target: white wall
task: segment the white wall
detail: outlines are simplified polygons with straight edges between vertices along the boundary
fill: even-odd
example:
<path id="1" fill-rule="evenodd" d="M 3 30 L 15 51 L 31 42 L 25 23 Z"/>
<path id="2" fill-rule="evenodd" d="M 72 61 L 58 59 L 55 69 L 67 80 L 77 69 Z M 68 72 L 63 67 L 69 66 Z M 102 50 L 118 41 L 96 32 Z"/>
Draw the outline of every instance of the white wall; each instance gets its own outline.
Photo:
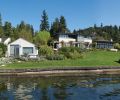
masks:
<path id="1" fill-rule="evenodd" d="M 63 42 L 61 41 L 67 42 L 67 43 L 72 41 L 73 42 L 77 41 L 76 40 L 76 39 L 71 38 L 66 35 L 60 35 L 59 38 L 59 42 Z"/>
<path id="2" fill-rule="evenodd" d="M 0 44 L 2 42 L 2 38 L 0 38 Z"/>
<path id="3" fill-rule="evenodd" d="M 89 42 L 87 43 L 92 44 L 92 39 L 90 38 L 85 38 L 82 36 L 78 36 L 77 39 L 78 42 Z"/>
<path id="4" fill-rule="evenodd" d="M 7 38 L 4 42 L 5 46 L 6 45 L 10 44 L 8 43 L 11 42 L 11 38 Z"/>
<path id="5" fill-rule="evenodd" d="M 33 53 L 34 55 L 38 55 L 38 51 L 34 44 L 31 43 L 21 38 L 9 44 L 7 48 L 8 50 L 7 51 L 7 55 L 9 58 L 10 54 L 10 45 L 19 45 L 19 54 L 20 56 L 23 55 L 23 47 L 33 47 Z"/>

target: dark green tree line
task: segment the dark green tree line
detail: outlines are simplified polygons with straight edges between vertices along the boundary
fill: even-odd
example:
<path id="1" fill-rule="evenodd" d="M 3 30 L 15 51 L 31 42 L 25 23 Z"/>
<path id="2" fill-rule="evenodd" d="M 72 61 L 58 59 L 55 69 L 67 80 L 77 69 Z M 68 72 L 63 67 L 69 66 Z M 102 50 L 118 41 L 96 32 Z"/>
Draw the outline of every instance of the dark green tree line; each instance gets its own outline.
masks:
<path id="1" fill-rule="evenodd" d="M 50 31 L 51 35 L 52 36 L 53 36 L 57 33 L 62 33 L 60 34 L 65 33 L 69 32 L 69 31 L 67 27 L 66 18 L 65 20 L 64 16 L 59 17 L 61 18 L 56 18 L 54 22 L 52 23 Z"/>
<path id="2" fill-rule="evenodd" d="M 100 25 L 102 26 L 93 25 L 95 26 L 84 29 L 82 29 L 72 32 L 74 33 L 78 33 L 86 37 L 90 36 L 96 39 L 97 40 L 111 40 L 111 39 L 116 43 L 120 43 L 120 26 L 113 25 L 115 26 L 108 25 L 110 26 L 106 25 L 108 26 L 103 26 L 103 24 Z"/>

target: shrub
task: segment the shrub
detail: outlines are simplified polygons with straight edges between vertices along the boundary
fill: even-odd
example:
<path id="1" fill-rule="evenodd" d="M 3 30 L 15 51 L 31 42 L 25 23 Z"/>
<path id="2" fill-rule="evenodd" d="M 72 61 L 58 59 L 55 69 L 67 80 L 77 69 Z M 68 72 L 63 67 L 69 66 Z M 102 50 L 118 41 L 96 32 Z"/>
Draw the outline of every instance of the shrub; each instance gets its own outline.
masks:
<path id="1" fill-rule="evenodd" d="M 120 59 L 119 58 L 118 63 L 120 63 Z"/>
<path id="2" fill-rule="evenodd" d="M 59 49 L 59 53 L 65 56 L 66 58 L 71 59 L 83 58 L 83 56 L 81 52 L 81 49 L 76 47 L 61 47 L 63 48 Z"/>
<path id="3" fill-rule="evenodd" d="M 77 51 L 77 52 L 81 53 L 81 49 L 77 47 L 63 47 L 59 49 L 59 53 L 63 53 L 64 54 L 65 53 Z"/>
<path id="4" fill-rule="evenodd" d="M 0 43 L 0 57 L 6 56 L 5 55 L 7 49 L 7 46 L 2 43 Z"/>
<path id="5" fill-rule="evenodd" d="M 115 43 L 114 46 L 114 48 L 120 50 L 120 44 L 119 43 Z"/>
<path id="6" fill-rule="evenodd" d="M 54 54 L 52 55 L 50 55 L 46 57 L 48 60 L 64 60 L 65 59 L 64 55 Z"/>
<path id="7" fill-rule="evenodd" d="M 40 46 L 39 51 L 39 55 L 44 55 L 42 56 L 51 55 L 54 53 L 52 48 L 46 45 L 42 45 L 44 46 Z"/>
<path id="8" fill-rule="evenodd" d="M 79 53 L 76 51 L 72 52 L 70 52 L 65 54 L 65 56 L 69 59 L 74 59 L 83 58 L 83 55 Z"/>
<path id="9" fill-rule="evenodd" d="M 47 45 L 47 43 L 50 38 L 50 33 L 46 31 L 41 31 L 37 33 L 36 34 L 34 38 L 34 41 L 37 46 L 39 47 L 41 45 Z"/>

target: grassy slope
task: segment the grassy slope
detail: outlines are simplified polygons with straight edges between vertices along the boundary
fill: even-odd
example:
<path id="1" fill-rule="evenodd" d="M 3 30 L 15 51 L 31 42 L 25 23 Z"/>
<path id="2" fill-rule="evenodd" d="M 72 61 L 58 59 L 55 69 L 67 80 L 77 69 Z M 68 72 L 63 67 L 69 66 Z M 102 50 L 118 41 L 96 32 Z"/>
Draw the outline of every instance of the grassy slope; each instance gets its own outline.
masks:
<path id="1" fill-rule="evenodd" d="M 117 61 L 120 57 L 120 52 L 116 52 L 100 51 L 95 51 L 91 52 L 88 52 L 86 53 L 84 58 L 83 59 L 71 60 L 55 61 L 48 61 L 32 62 L 27 62 L 17 63 L 11 64 L 3 68 L 44 68 L 57 67 L 69 67 L 67 66 L 74 67 L 72 66 L 76 67 L 74 66 L 79 67 L 77 66 L 82 67 L 90 67 L 90 66 L 94 67 L 111 66 L 120 66 L 120 64 L 119 64 L 116 62 L 114 61 Z M 2 68 L 4 67 L 0 67 Z"/>

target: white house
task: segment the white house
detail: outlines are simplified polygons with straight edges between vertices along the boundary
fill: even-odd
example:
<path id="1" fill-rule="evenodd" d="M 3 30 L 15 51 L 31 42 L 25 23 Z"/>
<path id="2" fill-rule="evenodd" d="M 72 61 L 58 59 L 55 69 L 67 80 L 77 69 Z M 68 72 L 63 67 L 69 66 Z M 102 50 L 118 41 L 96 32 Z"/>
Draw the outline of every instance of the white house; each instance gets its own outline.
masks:
<path id="1" fill-rule="evenodd" d="M 78 43 L 83 43 L 85 47 L 85 48 L 89 49 L 90 47 L 91 44 L 92 46 L 92 38 L 91 37 L 87 37 L 87 38 L 83 36 L 79 35 L 77 37 L 77 41 Z M 77 45 L 79 46 L 80 44 Z"/>
<path id="2" fill-rule="evenodd" d="M 71 45 L 69 44 L 76 41 L 76 39 L 67 34 L 60 34 L 58 39 L 59 45 L 58 49 L 59 48 L 63 47 L 62 46 L 62 43 L 64 43 L 64 46 L 69 47 Z"/>
<path id="3" fill-rule="evenodd" d="M 11 42 L 11 38 L 7 37 L 9 38 L 0 38 L 0 43 L 4 43 L 3 44 L 7 45 Z"/>
<path id="4" fill-rule="evenodd" d="M 60 33 L 56 34 L 57 36 L 56 37 L 57 41 L 54 42 L 54 50 L 57 50 L 63 46 L 63 45 L 67 47 L 74 46 L 79 47 L 83 47 L 84 45 L 84 48 L 90 48 L 90 46 L 92 43 L 92 38 L 88 37 L 89 38 L 85 38 L 85 37 L 78 34 L 64 33 L 62 33 L 58 34 Z"/>
<path id="5" fill-rule="evenodd" d="M 74 42 L 77 40 L 73 38 L 68 36 L 67 34 L 62 34 L 60 35 L 59 36 L 59 42 L 66 42 L 64 43 Z"/>
<path id="6" fill-rule="evenodd" d="M 77 42 L 80 42 L 92 44 L 92 39 L 90 37 L 86 38 L 84 36 L 78 35 L 77 38 Z"/>
<path id="7" fill-rule="evenodd" d="M 35 46 L 35 44 L 29 42 L 21 38 L 18 39 L 13 42 L 9 44 L 8 43 L 6 56 L 8 57 L 12 56 L 13 57 L 19 57 L 26 54 L 29 55 L 38 55 L 38 50 Z"/>

